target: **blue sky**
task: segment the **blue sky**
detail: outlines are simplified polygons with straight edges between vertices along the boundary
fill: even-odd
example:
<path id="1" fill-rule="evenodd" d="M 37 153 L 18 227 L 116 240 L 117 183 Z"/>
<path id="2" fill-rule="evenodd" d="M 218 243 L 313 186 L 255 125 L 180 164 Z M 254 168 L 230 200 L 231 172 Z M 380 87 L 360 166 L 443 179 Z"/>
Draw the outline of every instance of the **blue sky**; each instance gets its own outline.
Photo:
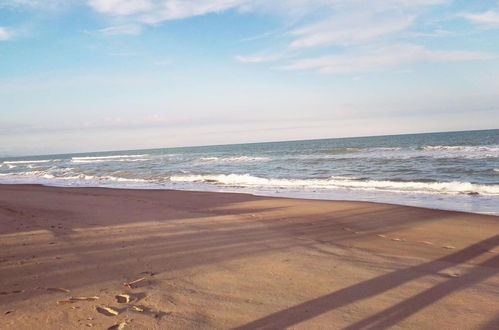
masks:
<path id="1" fill-rule="evenodd" d="M 0 0 L 0 155 L 35 154 L 251 142 L 474 129 L 497 128 L 499 115 L 499 1 L 427 0 L 156 0 Z"/>

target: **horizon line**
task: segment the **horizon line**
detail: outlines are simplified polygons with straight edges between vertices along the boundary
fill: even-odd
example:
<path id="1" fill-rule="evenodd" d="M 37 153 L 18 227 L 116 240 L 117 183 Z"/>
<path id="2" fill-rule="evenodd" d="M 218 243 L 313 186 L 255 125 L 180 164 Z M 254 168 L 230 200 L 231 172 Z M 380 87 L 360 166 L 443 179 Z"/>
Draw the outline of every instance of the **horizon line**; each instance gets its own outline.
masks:
<path id="1" fill-rule="evenodd" d="M 27 157 L 54 156 L 66 155 L 97 154 L 101 154 L 114 152 L 117 153 L 122 152 L 137 151 L 154 150 L 169 149 L 192 148 L 215 147 L 222 146 L 245 145 L 275 143 L 297 142 L 321 140 L 338 139 L 361 138 L 383 137 L 394 136 L 410 135 L 433 134 L 453 133 L 466 132 L 499 130 L 499 128 L 489 128 L 487 129 L 475 129 L 469 130 L 447 131 L 427 132 L 407 133 L 376 135 L 355 136 L 333 137 L 316 138 L 310 139 L 286 140 L 251 142 L 219 144 L 197 145 L 166 147 L 153 148 L 125 149 L 116 150 L 94 151 L 87 151 L 63 153 L 37 154 L 12 156 L 4 156 L 0 155 L 0 158 L 5 159 Z"/>

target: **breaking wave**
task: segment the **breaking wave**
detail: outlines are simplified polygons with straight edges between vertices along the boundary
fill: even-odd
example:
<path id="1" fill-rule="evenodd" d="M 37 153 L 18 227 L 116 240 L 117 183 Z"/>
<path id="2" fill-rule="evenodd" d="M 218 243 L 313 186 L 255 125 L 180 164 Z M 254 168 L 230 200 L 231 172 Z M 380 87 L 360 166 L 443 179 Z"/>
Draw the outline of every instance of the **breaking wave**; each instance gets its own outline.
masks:
<path id="1" fill-rule="evenodd" d="M 112 162 L 126 162 L 145 161 L 149 160 L 149 154 L 142 154 L 140 155 L 127 155 L 105 156 L 100 156 L 78 157 L 72 157 L 71 160 L 72 163 L 89 163 Z"/>
<path id="2" fill-rule="evenodd" d="M 29 160 L 11 161 L 4 161 L 3 164 L 24 164 L 41 163 L 46 163 L 50 162 L 57 161 L 56 159 L 51 159 L 49 160 Z"/>
<path id="3" fill-rule="evenodd" d="M 221 185 L 259 188 L 274 188 L 341 189 L 377 190 L 397 192 L 418 193 L 451 194 L 470 194 L 489 195 L 494 196 L 499 195 L 499 185 L 483 185 L 457 181 L 449 182 L 417 182 L 409 181 L 405 182 L 397 181 L 393 181 L 363 180 L 355 178 L 341 177 L 332 177 L 328 179 L 290 179 L 264 178 L 252 176 L 248 174 L 241 175 L 235 174 L 214 174 L 212 175 L 198 175 L 176 176 L 169 177 L 172 182 L 178 182 L 207 183 Z"/>
<path id="4" fill-rule="evenodd" d="M 266 157 L 256 157 L 240 156 L 238 157 L 227 157 L 223 158 L 217 157 L 202 157 L 198 159 L 199 161 L 204 162 L 224 162 L 228 163 L 235 162 L 233 163 L 248 162 L 254 162 L 267 161 L 270 159 Z"/>
<path id="5" fill-rule="evenodd" d="M 71 172 L 71 167 L 60 172 L 36 171 L 32 171 L 13 173 L 1 173 L 1 175 L 5 177 L 8 176 L 12 178 L 35 178 L 52 179 L 66 181 L 87 181 L 102 182 L 106 181 L 127 182 L 148 182 L 153 183 L 153 181 L 145 179 L 137 178 L 127 178 L 110 175 L 105 175 L 101 176 L 85 174 L 84 173 L 76 174 L 73 172 Z"/>
<path id="6" fill-rule="evenodd" d="M 475 152 L 477 151 L 482 152 L 499 152 L 499 146 L 497 145 L 481 146 L 446 146 L 439 145 L 435 146 L 426 146 L 420 147 L 421 150 L 434 151 L 454 151 Z"/>

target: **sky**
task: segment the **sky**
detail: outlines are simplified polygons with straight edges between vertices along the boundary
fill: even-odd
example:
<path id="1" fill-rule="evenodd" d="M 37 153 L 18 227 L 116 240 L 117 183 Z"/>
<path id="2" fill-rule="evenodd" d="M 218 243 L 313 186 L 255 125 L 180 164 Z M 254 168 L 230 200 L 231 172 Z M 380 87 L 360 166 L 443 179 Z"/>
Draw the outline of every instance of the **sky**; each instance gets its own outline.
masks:
<path id="1" fill-rule="evenodd" d="M 135 149 L 375 135 L 498 128 L 499 118 L 499 0 L 124 0 L 0 0 L 0 156 Z"/>

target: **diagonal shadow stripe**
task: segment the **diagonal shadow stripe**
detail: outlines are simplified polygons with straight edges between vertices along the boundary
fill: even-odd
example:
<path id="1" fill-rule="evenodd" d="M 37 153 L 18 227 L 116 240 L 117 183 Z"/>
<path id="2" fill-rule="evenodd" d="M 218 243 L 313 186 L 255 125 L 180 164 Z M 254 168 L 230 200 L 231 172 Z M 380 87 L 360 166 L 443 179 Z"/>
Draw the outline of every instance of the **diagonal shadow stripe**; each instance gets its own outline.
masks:
<path id="1" fill-rule="evenodd" d="M 484 253 L 486 249 L 499 245 L 499 235 L 497 235 L 474 244 L 466 248 L 438 259 L 419 265 L 400 270 L 371 279 L 306 302 L 272 314 L 234 329 L 239 330 L 262 329 L 280 329 L 292 326 L 296 324 L 315 317 L 327 312 L 352 303 L 356 301 L 368 298 L 382 293 L 408 282 L 438 271 L 448 268 L 450 264 L 454 265 L 468 261 Z M 489 260 L 488 266 L 492 267 L 499 267 L 499 260 L 494 258 Z"/>

